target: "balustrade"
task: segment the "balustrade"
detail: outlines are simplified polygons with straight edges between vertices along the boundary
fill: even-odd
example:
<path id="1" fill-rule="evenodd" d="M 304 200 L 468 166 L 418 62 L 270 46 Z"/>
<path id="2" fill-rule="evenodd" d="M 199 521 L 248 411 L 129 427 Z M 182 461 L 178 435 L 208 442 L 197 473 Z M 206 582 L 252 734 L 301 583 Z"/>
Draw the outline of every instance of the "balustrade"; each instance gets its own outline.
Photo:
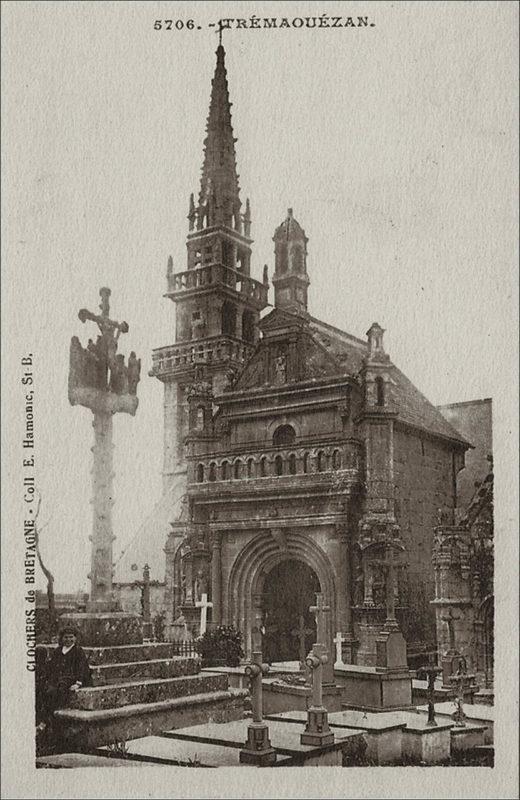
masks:
<path id="1" fill-rule="evenodd" d="M 206 339 L 200 342 L 181 343 L 155 350 L 152 356 L 154 375 L 171 373 L 196 363 L 214 363 L 230 361 L 244 362 L 250 355 L 254 346 L 235 341 L 225 336 L 220 336 Z"/>
<path id="2" fill-rule="evenodd" d="M 227 456 L 215 458 L 194 459 L 191 468 L 192 481 L 199 483 L 210 483 L 241 480 L 264 479 L 275 477 L 288 477 L 307 474 L 336 473 L 339 482 L 343 476 L 348 479 L 359 474 L 361 466 L 362 444 L 356 440 L 351 440 L 346 443 L 305 448 L 270 449 L 259 453 L 242 453 L 238 456 Z"/>
<path id="3" fill-rule="evenodd" d="M 243 275 L 240 271 L 215 263 L 168 275 L 167 278 L 168 292 L 172 294 L 219 284 L 227 286 L 247 297 L 265 305 L 267 301 L 267 287 L 262 283 L 249 276 Z"/>

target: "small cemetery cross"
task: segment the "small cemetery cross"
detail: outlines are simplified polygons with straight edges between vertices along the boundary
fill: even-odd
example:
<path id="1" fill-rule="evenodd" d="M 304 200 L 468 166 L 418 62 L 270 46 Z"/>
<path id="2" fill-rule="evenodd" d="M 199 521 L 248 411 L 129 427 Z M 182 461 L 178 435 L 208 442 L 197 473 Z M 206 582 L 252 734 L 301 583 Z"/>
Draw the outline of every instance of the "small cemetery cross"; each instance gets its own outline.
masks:
<path id="1" fill-rule="evenodd" d="M 343 664 L 342 649 L 342 644 L 347 641 L 345 637 L 342 636 L 341 632 L 337 632 L 335 637 L 333 641 L 336 647 L 336 659 L 335 663 Z"/>
<path id="2" fill-rule="evenodd" d="M 290 632 L 293 637 L 298 637 L 299 643 L 299 654 L 300 666 L 303 670 L 305 666 L 306 652 L 306 636 L 314 632 L 312 628 L 306 628 L 304 622 L 304 618 L 303 614 L 299 614 L 299 625 Z"/>
<path id="3" fill-rule="evenodd" d="M 460 656 L 459 661 L 458 668 L 456 673 L 450 677 L 450 682 L 454 688 L 455 696 L 454 701 L 456 709 L 452 716 L 456 727 L 466 727 L 466 716 L 463 709 L 464 695 L 464 690 L 468 683 L 467 666 L 465 656 Z"/>
<path id="4" fill-rule="evenodd" d="M 427 692 L 428 714 L 427 726 L 433 727 L 438 725 L 435 718 L 435 710 L 434 706 L 435 698 L 435 681 L 437 676 L 442 672 L 442 668 L 430 664 L 421 668 L 418 672 L 426 676 L 427 680 Z"/>
<path id="5" fill-rule="evenodd" d="M 206 593 L 202 593 L 200 601 L 195 601 L 195 606 L 201 609 L 200 633 L 201 637 L 206 632 L 207 628 L 207 612 L 208 608 L 212 608 L 213 604 L 212 602 L 208 601 L 207 595 Z"/>
<path id="6" fill-rule="evenodd" d="M 262 653 L 259 649 L 252 652 L 251 663 L 245 667 L 245 672 L 249 679 L 252 702 L 252 722 L 248 725 L 247 734 L 247 740 L 244 747 L 240 752 L 239 759 L 241 763 L 252 764 L 259 766 L 270 766 L 276 762 L 276 753 L 270 742 L 268 725 L 263 721 L 262 692 L 262 680 L 269 670 L 268 665 L 262 662 Z"/>
<path id="7" fill-rule="evenodd" d="M 330 612 L 330 606 L 325 606 L 323 602 L 323 595 L 320 593 L 316 593 L 316 605 L 309 608 L 310 611 L 315 614 L 316 624 L 316 642 L 325 646 L 327 645 L 327 640 L 324 613 L 326 612 Z"/>

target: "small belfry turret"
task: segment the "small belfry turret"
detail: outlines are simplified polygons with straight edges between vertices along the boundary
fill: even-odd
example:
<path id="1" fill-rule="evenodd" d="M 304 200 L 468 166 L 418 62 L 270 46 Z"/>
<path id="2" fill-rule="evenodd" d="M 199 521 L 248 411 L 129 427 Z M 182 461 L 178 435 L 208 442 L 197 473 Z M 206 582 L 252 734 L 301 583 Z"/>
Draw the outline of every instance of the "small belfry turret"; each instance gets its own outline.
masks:
<path id="1" fill-rule="evenodd" d="M 308 239 L 305 232 L 294 218 L 292 208 L 289 207 L 285 221 L 276 229 L 273 239 L 275 246 L 275 272 L 272 279 L 275 290 L 275 306 L 296 313 L 307 313 L 307 292 L 310 281 L 306 270 L 307 248 Z"/>

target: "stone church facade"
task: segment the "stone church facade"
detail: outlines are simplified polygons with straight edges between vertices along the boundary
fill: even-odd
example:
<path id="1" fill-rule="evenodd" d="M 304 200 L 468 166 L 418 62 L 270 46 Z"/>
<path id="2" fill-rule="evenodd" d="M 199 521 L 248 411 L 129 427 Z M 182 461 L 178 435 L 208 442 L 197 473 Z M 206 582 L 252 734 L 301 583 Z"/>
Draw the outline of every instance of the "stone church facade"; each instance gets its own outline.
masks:
<path id="1" fill-rule="evenodd" d="M 468 443 L 393 363 L 384 346 L 384 330 L 373 322 L 364 341 L 313 317 L 306 297 L 313 270 L 307 262 L 308 237 L 290 209 L 273 233 L 275 268 L 271 280 L 265 267 L 260 281 L 251 275 L 251 214 L 249 201 L 241 203 L 223 47 L 219 45 L 210 101 L 200 193 L 190 199 L 186 268 L 178 273 L 168 259 L 167 296 L 175 305 L 175 342 L 154 351 L 152 375 L 164 384 L 164 496 L 179 500 L 166 545 L 165 611 L 167 636 L 174 637 L 182 630 L 197 636 L 202 594 L 209 596 L 211 624 L 235 626 L 243 633 L 246 651 L 259 639 L 269 660 L 298 658 L 298 631 L 304 630 L 310 644 L 315 637 L 309 608 L 319 590 L 330 609 L 327 618 L 329 642 L 340 633 L 345 662 L 374 665 L 377 639 L 389 607 L 393 605 L 410 650 L 436 646 L 434 546 L 434 529 L 455 524 L 457 474 L 463 467 Z M 268 312 L 270 279 L 274 290 L 273 306 Z"/>

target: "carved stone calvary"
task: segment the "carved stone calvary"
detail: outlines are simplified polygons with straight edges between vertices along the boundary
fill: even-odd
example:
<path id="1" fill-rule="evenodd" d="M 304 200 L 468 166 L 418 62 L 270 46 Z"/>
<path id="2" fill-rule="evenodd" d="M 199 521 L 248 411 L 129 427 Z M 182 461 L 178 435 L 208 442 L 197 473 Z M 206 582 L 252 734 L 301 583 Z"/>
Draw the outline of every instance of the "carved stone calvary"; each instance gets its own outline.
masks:
<path id="1" fill-rule="evenodd" d="M 113 414 L 120 412 L 135 415 L 138 404 L 136 392 L 140 376 L 141 363 L 132 350 L 126 365 L 124 355 L 117 353 L 119 336 L 129 330 L 128 323 L 113 321 L 109 315 L 110 288 L 102 287 L 100 291 L 100 314 L 95 314 L 85 309 L 80 310 L 78 316 L 82 322 L 93 321 L 100 331 L 96 341 L 89 339 L 86 349 L 82 346 L 77 336 L 71 339 L 68 393 L 71 405 L 81 404 L 92 411 L 94 434 L 92 481 L 93 493 L 93 519 L 91 541 L 90 601 L 86 610 L 93 612 L 100 612 L 116 610 L 113 595 L 113 545 L 114 537 L 112 529 L 113 483 Z"/>

